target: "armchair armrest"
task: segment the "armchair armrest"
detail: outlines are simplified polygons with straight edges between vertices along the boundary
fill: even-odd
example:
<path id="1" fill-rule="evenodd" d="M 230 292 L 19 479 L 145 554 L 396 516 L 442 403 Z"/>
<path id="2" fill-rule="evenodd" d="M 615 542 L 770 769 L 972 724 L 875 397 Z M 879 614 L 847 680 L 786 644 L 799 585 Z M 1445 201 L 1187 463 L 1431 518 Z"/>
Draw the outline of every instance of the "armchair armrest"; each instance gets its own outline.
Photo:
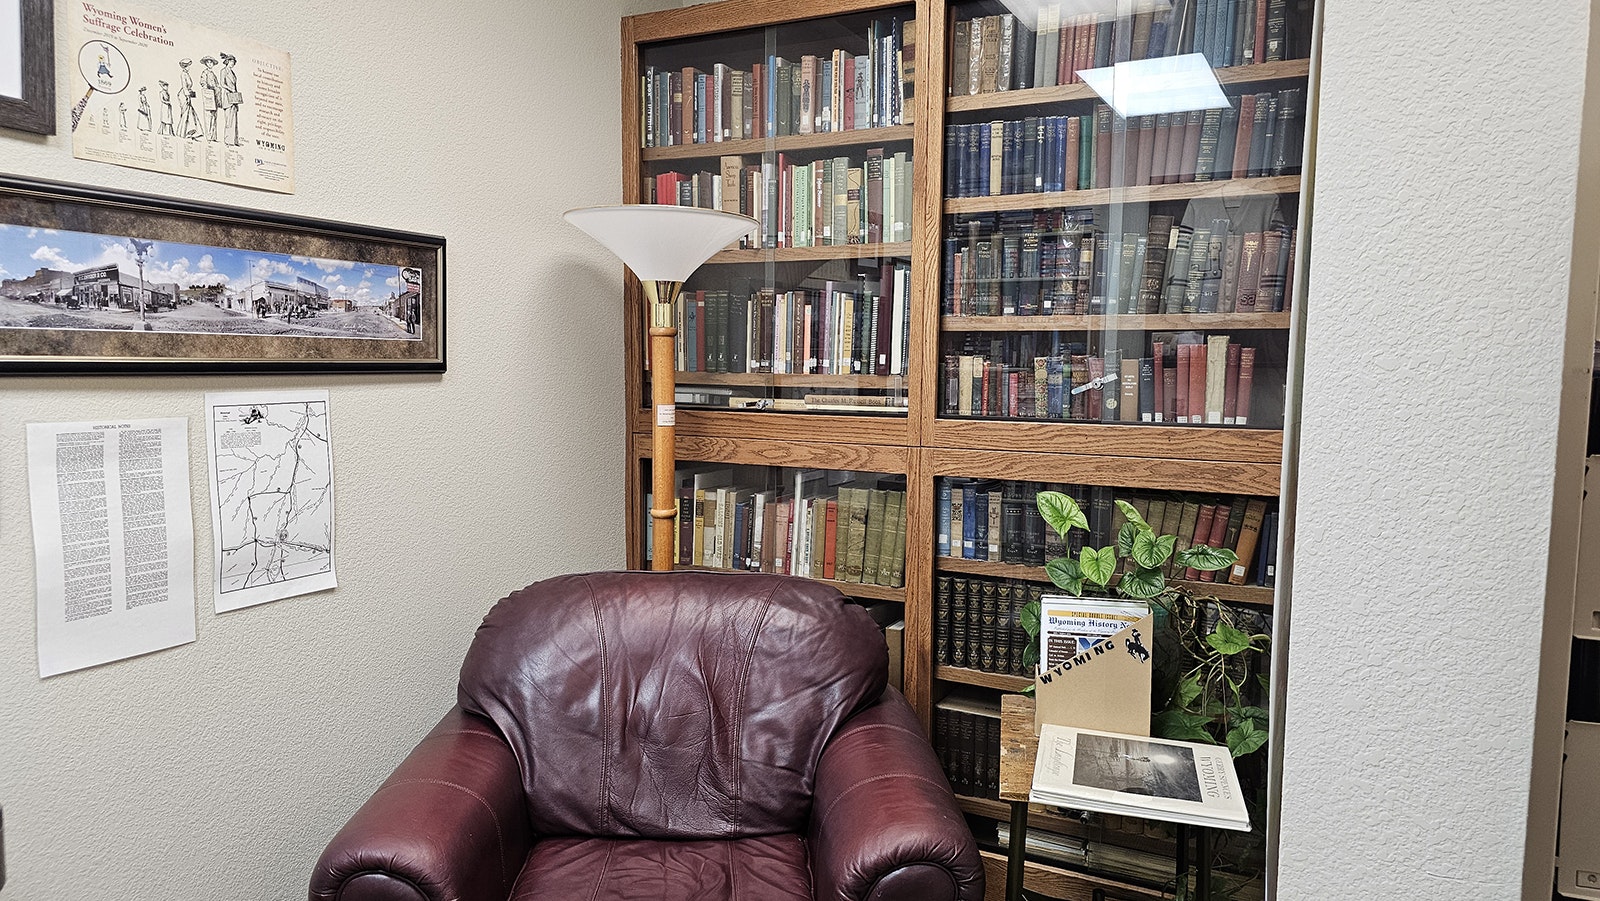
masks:
<path id="1" fill-rule="evenodd" d="M 534 842 L 519 771 L 513 752 L 490 722 L 454 707 L 426 736 L 331 841 L 313 871 L 309 895 L 310 901 L 459 901 L 499 901 L 506 898 Z"/>
<path id="2" fill-rule="evenodd" d="M 984 872 L 976 844 L 919 721 L 901 694 L 891 688 L 876 702 L 845 723 L 824 750 L 818 768 L 812 815 L 808 833 L 816 898 L 838 901 L 946 901 L 980 901 L 984 895 Z"/>

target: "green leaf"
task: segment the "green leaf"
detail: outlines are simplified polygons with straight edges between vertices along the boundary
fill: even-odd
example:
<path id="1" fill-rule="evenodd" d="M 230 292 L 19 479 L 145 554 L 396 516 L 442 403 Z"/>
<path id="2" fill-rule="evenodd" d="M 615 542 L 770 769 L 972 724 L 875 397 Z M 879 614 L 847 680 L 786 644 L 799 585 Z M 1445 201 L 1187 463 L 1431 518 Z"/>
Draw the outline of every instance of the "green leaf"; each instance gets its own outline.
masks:
<path id="1" fill-rule="evenodd" d="M 1237 560 L 1237 556 L 1232 550 L 1212 548 L 1206 545 L 1197 545 L 1178 553 L 1178 562 L 1185 567 L 1203 571 L 1218 571 L 1233 565 Z"/>
<path id="2" fill-rule="evenodd" d="M 1141 530 L 1139 526 L 1132 522 L 1126 522 L 1119 529 L 1116 544 L 1116 552 L 1119 557 L 1125 557 L 1131 554 L 1137 537 L 1143 534 L 1150 534 L 1145 530 Z"/>
<path id="3" fill-rule="evenodd" d="M 1253 722 L 1246 720 L 1229 729 L 1226 738 L 1228 746 L 1233 757 L 1237 758 L 1250 754 L 1265 745 L 1268 739 L 1268 733 L 1257 728 Z"/>
<path id="4" fill-rule="evenodd" d="M 1251 648 L 1251 639 L 1250 635 L 1223 622 L 1219 622 L 1215 630 L 1205 637 L 1207 644 L 1222 655 L 1233 656 Z"/>
<path id="5" fill-rule="evenodd" d="M 1031 668 L 1036 667 L 1039 662 L 1039 647 L 1036 640 L 1024 645 L 1022 659 L 1025 668 Z"/>
<path id="6" fill-rule="evenodd" d="M 1268 714 L 1266 710 L 1258 706 L 1251 705 L 1237 708 L 1231 711 L 1231 716 L 1252 722 L 1259 728 L 1265 728 L 1268 722 Z"/>
<path id="7" fill-rule="evenodd" d="M 1262 691 L 1270 694 L 1271 690 L 1271 682 L 1268 674 L 1264 673 L 1258 673 L 1256 678 Z"/>
<path id="8" fill-rule="evenodd" d="M 1145 600 L 1158 596 L 1165 590 L 1166 582 L 1164 573 L 1159 569 L 1141 567 L 1136 565 L 1133 569 L 1125 573 L 1118 584 L 1118 591 L 1126 597 Z"/>
<path id="9" fill-rule="evenodd" d="M 1216 744 L 1215 738 L 1204 728 L 1210 723 L 1209 718 L 1177 709 L 1166 709 L 1152 717 L 1152 730 L 1156 736 L 1169 739 Z"/>
<path id="10" fill-rule="evenodd" d="M 1084 578 L 1104 588 L 1115 573 L 1117 559 L 1114 548 L 1107 547 L 1096 550 L 1085 546 L 1080 552 L 1079 567 Z"/>
<path id="11" fill-rule="evenodd" d="M 1139 533 L 1132 543 L 1131 554 L 1136 564 L 1143 568 L 1156 569 L 1162 568 L 1173 552 L 1177 537 L 1169 535 L 1157 537 L 1151 532 L 1145 531 Z"/>
<path id="12" fill-rule="evenodd" d="M 1203 690 L 1199 674 L 1191 674 L 1180 680 L 1175 691 L 1174 699 L 1179 706 L 1187 708 L 1199 697 Z"/>
<path id="13" fill-rule="evenodd" d="M 1136 527 L 1144 531 L 1154 531 L 1148 523 L 1130 503 L 1124 500 L 1118 499 L 1114 502 L 1128 522 L 1136 525 Z"/>
<path id="14" fill-rule="evenodd" d="M 1019 611 L 1019 624 L 1031 638 L 1036 638 L 1040 630 L 1041 604 L 1037 601 L 1030 601 Z"/>
<path id="15" fill-rule="evenodd" d="M 1083 576 L 1078 562 L 1066 557 L 1052 559 L 1047 563 L 1046 568 L 1047 575 L 1057 587 L 1070 594 L 1076 596 L 1082 593 Z"/>
<path id="16" fill-rule="evenodd" d="M 1074 527 L 1088 531 L 1089 526 L 1085 515 L 1075 500 L 1064 493 L 1052 491 L 1042 491 L 1037 494 L 1037 506 L 1043 518 L 1062 538 L 1066 538 L 1070 529 Z"/>

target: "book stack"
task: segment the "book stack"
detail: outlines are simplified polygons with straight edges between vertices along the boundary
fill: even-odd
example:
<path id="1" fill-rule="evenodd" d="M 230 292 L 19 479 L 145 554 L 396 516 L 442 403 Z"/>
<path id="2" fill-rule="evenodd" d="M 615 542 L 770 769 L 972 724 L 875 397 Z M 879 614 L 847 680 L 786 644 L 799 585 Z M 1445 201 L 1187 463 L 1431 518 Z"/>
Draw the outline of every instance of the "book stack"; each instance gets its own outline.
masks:
<path id="1" fill-rule="evenodd" d="M 1105 732 L 1047 723 L 1041 728 L 1031 802 L 1116 815 L 1148 817 L 1172 822 L 1242 831 L 1250 830 L 1248 813 L 1228 747 Z"/>
<path id="2" fill-rule="evenodd" d="M 958 689 L 934 704 L 935 731 L 934 748 L 954 792 L 967 797 L 998 799 L 1000 744 L 1000 705 L 997 697 Z"/>
<path id="3" fill-rule="evenodd" d="M 1041 583 L 973 576 L 941 574 L 935 579 L 935 663 L 944 666 L 952 666 L 1003 675 L 1030 676 L 1032 671 L 1023 663 L 1023 651 L 1027 644 L 1027 636 L 1020 624 L 1017 612 L 1029 602 L 1041 599 L 1045 586 Z"/>
<path id="4" fill-rule="evenodd" d="M 681 565 L 787 574 L 852 583 L 899 587 L 904 585 L 905 527 L 905 490 L 903 478 L 817 470 L 797 470 L 783 487 L 767 488 L 763 477 L 732 467 L 708 467 L 678 471 L 677 562 Z"/>
<path id="5" fill-rule="evenodd" d="M 641 76 L 639 118 L 643 147 L 652 148 L 843 131 L 905 124 L 914 82 L 916 20 L 874 20 L 857 48 L 866 52 L 841 49 L 789 59 L 772 54 L 747 66 L 716 63 L 707 71 L 693 67 L 665 68 L 647 64 Z"/>
<path id="6" fill-rule="evenodd" d="M 852 280 L 822 280 L 820 287 L 778 291 L 766 286 L 752 292 L 698 289 L 686 292 L 678 305 L 677 370 L 686 372 L 848 375 L 906 375 L 911 271 L 906 261 L 887 261 Z"/>
<path id="7" fill-rule="evenodd" d="M 1292 307 L 1289 273 L 1295 252 L 1296 232 L 1284 223 L 1276 196 L 1256 195 L 1233 207 L 1210 201 L 1190 201 L 1181 216 L 1154 212 L 1137 224 L 1144 230 L 1112 233 L 1094 227 L 1091 213 L 1072 211 L 1022 211 L 952 217 L 942 242 L 944 280 L 942 310 L 945 315 L 986 316 L 1037 316 L 1099 314 L 1173 314 L 1282 312 Z"/>
<path id="8" fill-rule="evenodd" d="M 941 359 L 942 390 L 941 411 L 950 415 L 1110 422 L 1199 424 L 1229 426 L 1261 425 L 1251 419 L 1257 348 L 1233 342 L 1229 336 L 1186 333 L 1173 343 L 1153 335 L 1151 354 L 1141 357 L 1125 356 L 1113 349 L 1100 356 L 1076 353 L 1071 348 L 1048 355 L 1018 357 L 1013 350 L 1024 343 L 1013 338 L 969 340 L 958 350 L 946 352 Z"/>
<path id="9" fill-rule="evenodd" d="M 953 22 L 950 93 L 957 95 L 1028 89 L 1080 82 L 1080 71 L 1138 60 L 1201 52 L 1211 66 L 1219 68 L 1301 58 L 1309 54 L 1309 29 L 1293 27 L 1295 22 L 1310 22 L 1310 15 L 1296 15 L 1307 5 L 1297 0 L 1179 0 L 1169 3 L 1131 5 L 1136 12 L 1119 18 L 1091 12 L 1073 14 L 1074 4 L 1048 3 L 1037 6 L 1037 18 L 1019 19 L 1011 14 L 991 15 Z"/>
<path id="10" fill-rule="evenodd" d="M 723 156 L 719 172 L 664 172 L 644 179 L 642 195 L 645 202 L 716 209 L 747 215 L 762 223 L 759 233 L 745 240 L 744 245 L 771 248 L 836 246 L 903 242 L 911 239 L 912 161 L 907 151 L 888 153 L 882 148 L 868 148 L 859 164 L 844 155 L 802 164 L 782 152 L 771 162 L 745 166 L 742 156 Z"/>
<path id="11" fill-rule="evenodd" d="M 1205 572 L 1177 567 L 1175 557 L 1168 562 L 1167 577 L 1203 582 L 1221 581 L 1236 585 L 1269 585 L 1267 571 L 1260 567 L 1275 557 L 1276 512 L 1273 498 L 1151 491 L 1100 486 L 951 477 L 936 481 L 936 539 L 938 556 L 1042 567 L 1048 559 L 1076 555 L 1085 544 L 1098 549 L 1113 544 L 1125 520 L 1115 501 L 1126 500 L 1158 535 L 1175 535 L 1177 552 L 1198 545 L 1234 551 L 1240 562 L 1224 572 Z M 1073 530 L 1065 540 L 1044 524 L 1035 504 L 1038 491 L 1047 489 L 1070 495 L 1079 503 L 1089 521 L 1089 531 Z M 954 614 L 956 591 L 949 606 Z"/>
<path id="12" fill-rule="evenodd" d="M 1105 104 L 1096 104 L 1092 113 L 1076 116 L 1040 116 L 947 126 L 945 136 L 945 188 L 947 196 L 961 198 L 1291 175 L 1300 172 L 1304 108 L 1304 89 L 1289 89 L 1230 97 L 1228 107 L 1123 118 Z"/>

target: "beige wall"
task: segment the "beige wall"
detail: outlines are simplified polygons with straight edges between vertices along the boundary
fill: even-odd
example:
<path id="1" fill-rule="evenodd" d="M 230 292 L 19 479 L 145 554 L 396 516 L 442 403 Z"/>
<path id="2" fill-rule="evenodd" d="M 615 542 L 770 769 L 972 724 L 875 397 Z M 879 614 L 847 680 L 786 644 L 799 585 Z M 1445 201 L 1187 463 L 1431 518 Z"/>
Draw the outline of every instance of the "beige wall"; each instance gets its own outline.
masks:
<path id="1" fill-rule="evenodd" d="M 0 171 L 439 234 L 447 238 L 449 371 L 444 376 L 3 378 L 0 387 L 0 785 L 9 873 L 5 901 L 226 900 L 303 898 L 311 865 L 331 834 L 451 703 L 461 654 L 488 604 L 513 588 L 561 571 L 620 566 L 623 445 L 619 265 L 558 220 L 563 209 L 619 197 L 618 17 L 647 5 L 636 0 L 556 4 L 280 0 L 227 5 L 169 0 L 158 7 L 198 23 L 245 35 L 293 54 L 299 193 L 284 196 L 73 160 L 67 135 L 42 139 L 0 130 Z M 188 416 L 197 542 L 197 643 L 44 681 L 36 673 L 32 552 L 24 454 L 26 422 Z M 332 392 L 340 589 L 220 616 L 213 614 L 201 407 L 205 390 L 325 385 Z M 57 2 L 58 74 L 71 59 L 61 35 L 74 4 Z M 65 130 L 70 99 L 61 97 L 57 121 Z"/>
<path id="2" fill-rule="evenodd" d="M 1595 226 L 1591 200 L 1579 201 L 1581 135 L 1591 13 L 1587 0 L 1556 0 L 1531 11 L 1482 0 L 1447 5 L 1327 0 L 1324 38 L 1305 372 L 1281 828 L 1280 898 L 1502 899 L 1523 896 L 1525 844 L 1528 898 L 1550 897 L 1551 724 L 1534 717 L 1543 657 L 1561 667 L 1565 645 L 1544 635 L 1546 599 L 1571 601 L 1571 562 L 1549 553 L 1581 468 L 1582 442 L 1557 441 L 1564 380 L 1583 390 L 1593 329 Z M 1568 278 L 1574 253 L 1588 278 Z M 1569 286 L 1581 297 L 1569 319 Z M 1558 634 L 1571 614 L 1556 609 Z"/>

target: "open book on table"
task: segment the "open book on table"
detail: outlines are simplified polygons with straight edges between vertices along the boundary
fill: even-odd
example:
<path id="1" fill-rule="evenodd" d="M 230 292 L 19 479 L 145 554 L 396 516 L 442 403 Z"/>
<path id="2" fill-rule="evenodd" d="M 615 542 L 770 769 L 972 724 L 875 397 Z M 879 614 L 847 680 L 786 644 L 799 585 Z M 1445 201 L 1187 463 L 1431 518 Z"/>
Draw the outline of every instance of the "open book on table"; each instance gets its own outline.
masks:
<path id="1" fill-rule="evenodd" d="M 1041 730 L 1030 801 L 1075 809 L 1243 831 L 1250 830 L 1249 818 L 1229 749 L 1221 746 L 1090 730 L 1046 723 Z"/>

